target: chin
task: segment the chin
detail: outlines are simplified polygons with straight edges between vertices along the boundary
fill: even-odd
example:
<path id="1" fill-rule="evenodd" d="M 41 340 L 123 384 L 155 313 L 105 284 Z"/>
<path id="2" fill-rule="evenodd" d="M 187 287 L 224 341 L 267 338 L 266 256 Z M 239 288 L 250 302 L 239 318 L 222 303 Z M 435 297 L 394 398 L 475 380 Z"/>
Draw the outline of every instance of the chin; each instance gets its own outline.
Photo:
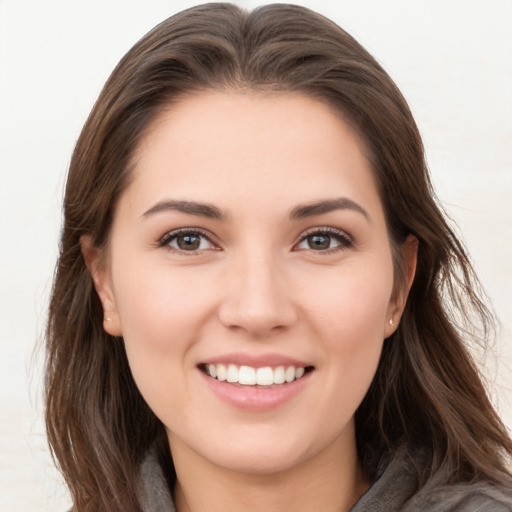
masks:
<path id="1" fill-rule="evenodd" d="M 265 476 L 285 472 L 299 466 L 307 458 L 306 454 L 297 453 L 294 449 L 290 454 L 288 450 L 280 450 L 270 446 L 264 448 L 260 446 L 254 446 L 243 449 L 234 450 L 228 449 L 221 455 L 215 457 L 211 462 L 218 466 L 222 467 L 226 470 L 242 474 Z"/>
<path id="2" fill-rule="evenodd" d="M 321 435 L 315 437 L 308 431 L 287 432 L 277 426 L 253 425 L 253 428 L 241 429 L 237 432 L 227 430 L 223 434 L 210 432 L 211 436 L 203 437 L 203 442 L 192 447 L 196 454 L 213 465 L 226 470 L 242 474 L 263 476 L 268 475 L 273 475 L 297 469 L 304 463 L 329 452 L 338 443 L 339 437 L 333 432 L 328 432 L 320 428 Z"/>

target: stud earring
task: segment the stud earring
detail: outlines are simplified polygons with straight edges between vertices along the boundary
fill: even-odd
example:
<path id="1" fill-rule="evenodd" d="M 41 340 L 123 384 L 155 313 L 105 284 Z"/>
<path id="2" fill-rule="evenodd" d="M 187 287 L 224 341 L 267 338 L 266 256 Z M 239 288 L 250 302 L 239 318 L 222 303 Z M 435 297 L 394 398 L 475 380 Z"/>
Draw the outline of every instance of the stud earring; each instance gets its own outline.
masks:
<path id="1" fill-rule="evenodd" d="M 111 322 L 112 321 L 110 317 L 106 317 L 104 320 L 104 322 Z"/>
<path id="2" fill-rule="evenodd" d="M 389 322 L 390 326 L 394 327 L 394 322 L 392 318 L 390 318 Z"/>

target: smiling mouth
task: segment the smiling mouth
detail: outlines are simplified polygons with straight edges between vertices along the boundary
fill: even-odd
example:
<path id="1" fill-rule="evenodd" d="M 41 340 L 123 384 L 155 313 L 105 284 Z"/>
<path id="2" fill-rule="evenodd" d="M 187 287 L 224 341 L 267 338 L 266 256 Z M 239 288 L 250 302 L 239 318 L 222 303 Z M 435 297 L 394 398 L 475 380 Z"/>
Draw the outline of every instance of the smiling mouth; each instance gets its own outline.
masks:
<path id="1" fill-rule="evenodd" d="M 200 370 L 210 377 L 222 382 L 247 386 L 268 387 L 290 383 L 300 379 L 305 375 L 313 370 L 313 366 L 297 367 L 293 365 L 272 367 L 268 366 L 257 368 L 243 365 L 227 364 L 204 364 L 199 366 Z"/>

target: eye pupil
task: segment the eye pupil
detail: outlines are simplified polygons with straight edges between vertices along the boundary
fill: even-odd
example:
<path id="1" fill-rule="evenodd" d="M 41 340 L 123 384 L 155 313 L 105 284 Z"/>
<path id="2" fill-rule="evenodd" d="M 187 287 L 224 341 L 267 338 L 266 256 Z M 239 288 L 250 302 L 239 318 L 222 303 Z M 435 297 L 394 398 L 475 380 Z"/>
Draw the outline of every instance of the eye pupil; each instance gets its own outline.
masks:
<path id="1" fill-rule="evenodd" d="M 193 235 L 187 234 L 189 235 L 182 235 L 177 237 L 177 244 L 180 249 L 185 250 L 197 250 L 200 246 L 201 241 L 199 236 Z"/>
<path id="2" fill-rule="evenodd" d="M 330 236 L 321 234 L 315 234 L 311 235 L 307 238 L 309 247 L 317 250 L 324 249 L 328 249 L 330 246 Z"/>

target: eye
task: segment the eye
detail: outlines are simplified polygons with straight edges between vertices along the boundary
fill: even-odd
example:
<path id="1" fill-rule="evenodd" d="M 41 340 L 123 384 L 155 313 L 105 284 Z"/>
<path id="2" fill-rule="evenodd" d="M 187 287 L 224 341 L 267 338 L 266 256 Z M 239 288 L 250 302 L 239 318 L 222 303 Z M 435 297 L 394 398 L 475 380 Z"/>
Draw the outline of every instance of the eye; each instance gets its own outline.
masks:
<path id="1" fill-rule="evenodd" d="M 194 253 L 194 252 L 217 248 L 206 234 L 199 230 L 181 229 L 166 234 L 160 241 L 159 244 L 162 247 L 166 247 L 179 252 L 189 252 Z"/>
<path id="2" fill-rule="evenodd" d="M 349 236 L 342 232 L 333 228 L 315 228 L 304 235 L 296 247 L 299 250 L 312 250 L 320 252 L 329 252 L 354 246 L 353 243 Z"/>

